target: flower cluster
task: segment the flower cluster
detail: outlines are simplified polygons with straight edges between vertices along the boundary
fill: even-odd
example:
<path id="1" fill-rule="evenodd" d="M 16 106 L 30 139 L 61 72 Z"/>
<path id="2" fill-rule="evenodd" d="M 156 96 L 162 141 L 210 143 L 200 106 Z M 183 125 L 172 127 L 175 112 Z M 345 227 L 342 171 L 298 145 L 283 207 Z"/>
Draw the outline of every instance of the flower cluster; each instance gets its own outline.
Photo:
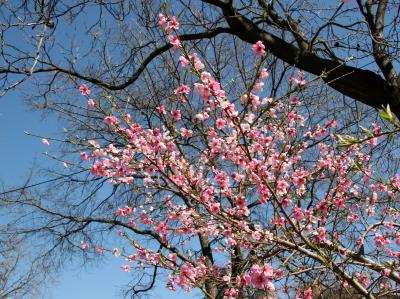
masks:
<path id="1" fill-rule="evenodd" d="M 176 286 L 188 291 L 195 287 L 208 291 L 218 288 L 224 289 L 225 299 L 241 298 L 245 292 L 262 291 L 269 298 L 289 292 L 287 282 L 297 298 L 312 299 L 312 291 L 301 284 L 295 273 L 305 263 L 314 262 L 308 271 L 312 273 L 314 267 L 320 267 L 338 277 L 345 284 L 359 287 L 360 292 L 371 283 L 369 277 L 379 277 L 382 271 L 396 282 L 400 239 L 397 209 L 377 207 L 382 198 L 395 199 L 400 188 L 400 175 L 377 182 L 369 162 L 382 132 L 378 126 L 358 139 L 342 135 L 337 143 L 333 133 L 337 123 L 332 120 L 310 126 L 302 115 L 302 103 L 295 97 L 276 99 L 261 96 L 269 72 L 263 68 L 257 70 L 253 84 L 238 100 L 231 99 L 218 80 L 206 71 L 198 55 L 187 50 L 177 36 L 171 34 L 180 28 L 177 19 L 159 14 L 159 24 L 166 33 L 172 45 L 182 52 L 179 61 L 183 68 L 189 68 L 196 82 L 191 86 L 185 82 L 177 85 L 170 99 L 160 103 L 155 112 L 161 125 L 146 128 L 123 113 L 105 116 L 103 123 L 126 144 L 97 144 L 94 140 L 88 143 L 92 153 L 81 155 L 82 159 L 91 163 L 90 170 L 95 177 L 107 177 L 113 185 L 140 186 L 148 195 L 144 204 L 136 207 L 126 206 L 117 210 L 116 214 L 125 231 L 120 230 L 119 235 L 130 240 L 134 253 L 125 254 L 128 263 L 164 268 L 168 273 L 168 288 L 174 291 Z M 384 264 L 377 258 L 364 260 L 363 274 L 359 273 L 360 256 L 356 254 L 360 244 L 367 244 L 370 252 L 385 252 L 388 262 Z M 157 252 L 139 242 L 135 235 L 150 236 L 162 248 Z M 265 45 L 259 40 L 252 48 L 256 58 L 265 55 Z M 193 90 L 199 109 L 190 115 L 192 104 L 186 98 Z M 300 70 L 297 77 L 289 79 L 300 86 L 306 83 Z M 122 271 L 131 271 L 133 266 L 129 264 L 121 266 Z M 193 119 L 192 127 L 188 127 L 184 119 Z M 114 256 L 125 255 L 117 249 L 113 249 Z M 347 269 L 342 263 L 354 263 Z M 85 242 L 81 249 L 88 250 Z M 82 94 L 89 93 L 82 87 Z"/>

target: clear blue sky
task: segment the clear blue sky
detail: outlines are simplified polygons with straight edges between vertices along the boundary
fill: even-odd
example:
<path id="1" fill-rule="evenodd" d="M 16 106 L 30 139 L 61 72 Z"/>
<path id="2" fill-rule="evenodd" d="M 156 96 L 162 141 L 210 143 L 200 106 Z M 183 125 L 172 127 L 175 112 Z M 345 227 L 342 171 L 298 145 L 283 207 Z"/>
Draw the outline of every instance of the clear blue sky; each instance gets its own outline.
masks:
<path id="1" fill-rule="evenodd" d="M 26 180 L 32 167 L 50 165 L 58 162 L 45 157 L 42 153 L 51 149 L 52 144 L 48 147 L 42 144 L 41 139 L 24 135 L 25 130 L 42 136 L 57 137 L 57 132 L 62 132 L 63 128 L 55 119 L 51 118 L 44 119 L 40 113 L 28 110 L 29 106 L 23 102 L 23 95 L 14 91 L 0 98 L 0 185 L 7 189 L 14 185 L 18 186 Z M 76 261 L 70 264 L 55 276 L 57 282 L 46 289 L 45 298 L 60 299 L 117 299 L 122 298 L 120 291 L 124 283 L 128 282 L 134 273 L 125 273 L 119 268 L 126 263 L 122 260 L 112 258 L 98 266 L 92 266 L 82 269 Z M 150 294 L 151 298 L 168 299 L 199 298 L 198 293 L 171 292 L 165 288 L 165 283 L 159 283 L 158 287 Z M 13 38 L 16 45 L 24 48 L 23 39 L 14 34 Z M 85 40 L 81 33 L 74 37 Z M 64 34 L 74 29 L 68 27 Z M 83 47 L 83 43 L 79 45 Z"/>
<path id="2" fill-rule="evenodd" d="M 24 135 L 25 130 L 39 134 L 56 136 L 57 132 L 63 129 L 55 120 L 47 118 L 44 122 L 39 113 L 27 110 L 26 106 L 18 94 L 13 92 L 0 99 L 0 182 L 9 186 L 20 184 L 29 173 L 29 169 L 35 164 L 57 163 L 41 154 L 49 148 L 42 144 L 40 139 Z M 121 271 L 119 267 L 124 264 L 123 259 L 112 258 L 98 266 L 89 266 L 83 269 L 76 263 L 67 266 L 55 276 L 57 283 L 50 286 L 45 292 L 46 298 L 61 299 L 119 299 L 122 284 L 129 281 L 129 274 Z M 165 299 L 199 298 L 194 292 L 189 294 L 182 292 L 173 293 L 164 288 L 165 284 L 160 285 L 150 294 L 152 298 Z"/>

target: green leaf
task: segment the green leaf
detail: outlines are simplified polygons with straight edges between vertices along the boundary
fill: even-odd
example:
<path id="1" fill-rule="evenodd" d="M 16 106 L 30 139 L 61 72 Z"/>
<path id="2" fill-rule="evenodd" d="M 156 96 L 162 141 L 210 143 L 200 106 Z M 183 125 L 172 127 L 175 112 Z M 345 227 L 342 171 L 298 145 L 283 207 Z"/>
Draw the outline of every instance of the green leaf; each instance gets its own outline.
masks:
<path id="1" fill-rule="evenodd" d="M 362 171 L 362 166 L 357 160 L 354 164 L 354 169 L 360 171 Z"/>
<path id="2" fill-rule="evenodd" d="M 389 104 L 386 107 L 382 106 L 383 107 L 383 111 L 378 115 L 380 116 L 388 121 L 393 124 L 396 124 L 396 120 L 391 111 Z"/>
<path id="3" fill-rule="evenodd" d="M 360 125 L 360 127 L 363 133 L 364 133 L 371 137 L 374 137 L 374 134 L 368 129 Z"/>
<path id="4" fill-rule="evenodd" d="M 348 147 L 354 144 L 360 143 L 362 141 L 359 139 L 337 135 L 338 139 L 339 139 L 339 143 L 337 145 L 340 147 Z"/>
<path id="5" fill-rule="evenodd" d="M 328 76 L 328 71 L 327 73 L 324 69 L 324 72 L 323 70 L 320 76 L 322 78 L 327 78 Z"/>

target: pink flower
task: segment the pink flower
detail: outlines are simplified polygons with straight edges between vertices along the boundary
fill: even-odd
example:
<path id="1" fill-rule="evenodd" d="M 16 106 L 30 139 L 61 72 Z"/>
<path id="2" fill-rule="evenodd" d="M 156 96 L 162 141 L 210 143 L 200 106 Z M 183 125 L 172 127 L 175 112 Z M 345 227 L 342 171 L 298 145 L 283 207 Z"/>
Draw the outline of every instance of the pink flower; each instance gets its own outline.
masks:
<path id="1" fill-rule="evenodd" d="M 181 114 L 180 110 L 173 110 L 172 109 L 171 114 L 174 120 L 179 121 L 181 118 Z"/>
<path id="2" fill-rule="evenodd" d="M 95 250 L 96 253 L 101 254 L 105 251 L 105 249 L 100 247 L 96 247 Z"/>
<path id="3" fill-rule="evenodd" d="M 254 93 L 254 94 L 259 92 L 262 91 L 264 84 L 263 82 L 259 82 L 257 83 L 253 86 L 252 93 Z"/>
<path id="4" fill-rule="evenodd" d="M 358 273 L 355 274 L 355 275 L 358 280 L 365 286 L 368 286 L 369 284 L 369 280 L 365 275 Z"/>
<path id="5" fill-rule="evenodd" d="M 374 238 L 376 246 L 381 248 L 388 244 L 390 244 L 390 240 L 385 236 L 381 234 L 377 234 L 379 233 L 375 234 Z"/>
<path id="6" fill-rule="evenodd" d="M 115 257 L 119 257 L 120 256 L 120 252 L 118 248 L 113 248 L 112 252 Z"/>
<path id="7" fill-rule="evenodd" d="M 193 136 L 193 132 L 190 130 L 183 128 L 180 129 L 181 135 L 181 136 L 185 138 L 189 138 Z"/>
<path id="8" fill-rule="evenodd" d="M 262 267 L 256 264 L 252 266 L 250 274 L 252 283 L 256 288 L 263 289 L 268 287 L 268 288 L 272 290 L 272 288 L 275 289 L 273 285 L 269 284 L 270 281 L 273 276 L 273 271 L 272 267 L 268 264 Z"/>
<path id="9" fill-rule="evenodd" d="M 209 99 L 211 96 L 211 90 L 208 85 L 206 85 L 199 83 L 195 83 L 194 86 L 195 91 L 199 94 L 201 98 L 205 99 Z"/>
<path id="10" fill-rule="evenodd" d="M 317 230 L 317 239 L 319 243 L 323 243 L 326 242 L 326 228 L 324 227 L 319 227 Z"/>
<path id="11" fill-rule="evenodd" d="M 292 76 L 289 79 L 289 81 L 293 81 L 295 83 L 299 85 L 304 85 L 308 82 L 305 80 L 303 80 L 304 73 L 303 71 L 299 71 L 296 78 Z"/>
<path id="12" fill-rule="evenodd" d="M 228 187 L 229 183 L 229 178 L 225 172 L 221 171 L 222 172 L 218 172 L 215 177 L 216 180 L 218 185 L 222 188 L 224 189 Z"/>
<path id="13" fill-rule="evenodd" d="M 219 118 L 219 119 L 216 120 L 216 125 L 218 129 L 222 129 L 224 128 L 226 123 L 224 119 Z"/>
<path id="14" fill-rule="evenodd" d="M 311 288 L 308 288 L 308 289 L 304 291 L 304 299 L 312 299 L 312 292 Z"/>
<path id="15" fill-rule="evenodd" d="M 169 34 L 174 30 L 178 30 L 180 25 L 175 16 L 173 16 L 170 21 L 168 21 L 166 29 L 168 34 Z"/>
<path id="16" fill-rule="evenodd" d="M 100 147 L 96 141 L 97 140 L 88 140 L 88 143 L 94 147 L 96 148 L 100 148 Z"/>
<path id="17" fill-rule="evenodd" d="M 162 114 L 166 114 L 166 109 L 164 105 L 160 105 L 162 106 L 159 106 L 156 108 L 159 113 Z"/>
<path id="18" fill-rule="evenodd" d="M 253 45 L 252 48 L 254 55 L 258 56 L 262 56 L 266 53 L 265 49 L 265 46 L 262 41 L 257 41 L 256 44 Z"/>
<path id="19" fill-rule="evenodd" d="M 87 243 L 81 242 L 81 248 L 86 251 L 87 250 L 89 249 L 89 244 Z"/>
<path id="20" fill-rule="evenodd" d="M 287 193 L 288 187 L 289 189 L 289 184 L 284 180 L 283 179 L 279 179 L 277 183 L 277 189 L 276 193 L 279 195 L 285 195 L 283 194 Z"/>
<path id="21" fill-rule="evenodd" d="M 90 90 L 87 86 L 86 84 L 82 84 L 79 88 L 79 92 L 80 91 L 82 95 L 86 95 L 90 94 Z"/>
<path id="22" fill-rule="evenodd" d="M 165 26 L 167 22 L 167 20 L 164 14 L 160 13 L 159 13 L 158 17 L 159 17 L 158 25 L 163 28 L 165 28 Z"/>
<path id="23" fill-rule="evenodd" d="M 107 124 L 110 125 L 115 125 L 119 124 L 119 120 L 114 116 L 108 116 L 106 117 L 105 117 L 103 121 Z"/>
<path id="24" fill-rule="evenodd" d="M 301 220 L 304 216 L 304 214 L 302 210 L 297 206 L 295 206 L 293 213 L 293 218 L 297 220 Z"/>
<path id="25" fill-rule="evenodd" d="M 189 59 L 188 61 L 184 56 L 180 56 L 179 59 L 180 62 L 182 67 L 184 67 L 184 68 L 188 66 L 190 62 L 189 63 Z"/>
<path id="26" fill-rule="evenodd" d="M 44 138 L 43 137 L 42 142 L 44 145 L 49 145 L 50 144 L 48 140 L 49 139 Z"/>
<path id="27" fill-rule="evenodd" d="M 89 157 L 86 152 L 81 152 L 80 155 L 81 158 L 86 161 L 89 160 Z"/>
<path id="28" fill-rule="evenodd" d="M 220 212 L 220 204 L 218 203 L 214 203 L 210 205 L 210 209 L 211 213 L 216 213 Z"/>
<path id="29" fill-rule="evenodd" d="M 121 269 L 126 272 L 130 272 L 130 271 L 132 267 L 129 265 L 125 265 L 121 266 Z"/>
<path id="30" fill-rule="evenodd" d="M 264 80 L 268 78 L 269 74 L 270 73 L 266 70 L 268 69 L 263 68 L 260 72 L 259 75 L 260 79 Z"/>
<path id="31" fill-rule="evenodd" d="M 203 121 L 209 118 L 209 114 L 206 112 L 201 112 L 203 113 L 199 113 L 195 115 L 195 118 L 199 120 L 199 121 Z"/>
<path id="32" fill-rule="evenodd" d="M 183 84 L 181 85 L 177 88 L 174 90 L 174 94 L 176 95 L 181 94 L 189 94 L 190 92 L 190 87 L 186 85 Z"/>
<path id="33" fill-rule="evenodd" d="M 251 281 L 251 275 L 250 277 L 249 273 L 245 273 L 242 277 L 241 282 L 242 285 L 246 286 L 250 285 Z"/>
<path id="34" fill-rule="evenodd" d="M 173 46 L 175 50 L 176 49 L 183 47 L 182 46 L 180 39 L 177 36 L 171 35 L 168 36 L 168 37 L 170 41 L 170 42 Z"/>
<path id="35" fill-rule="evenodd" d="M 89 99 L 87 102 L 88 109 L 93 109 L 95 104 L 94 100 L 93 99 Z"/>

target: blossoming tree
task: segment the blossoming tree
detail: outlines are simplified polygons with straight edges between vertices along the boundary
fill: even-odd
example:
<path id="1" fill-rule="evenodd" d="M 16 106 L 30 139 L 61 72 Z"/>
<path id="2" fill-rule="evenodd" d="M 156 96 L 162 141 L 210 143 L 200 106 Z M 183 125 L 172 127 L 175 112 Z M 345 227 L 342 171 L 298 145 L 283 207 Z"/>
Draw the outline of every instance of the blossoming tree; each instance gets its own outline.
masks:
<path id="1" fill-rule="evenodd" d="M 305 109 L 299 96 L 308 84 L 301 70 L 290 78 L 290 90 L 280 98 L 263 97 L 263 87 L 269 75 L 263 64 L 268 54 L 263 43 L 259 41 L 253 45 L 254 63 L 252 78 L 239 98 L 230 98 L 218 80 L 208 72 L 204 62 L 178 38 L 179 23 L 176 17 L 169 17 L 164 13 L 159 14 L 159 25 L 174 48 L 183 75 L 181 84 L 176 86 L 169 97 L 161 100 L 151 127 L 136 121 L 119 105 L 110 99 L 110 112 L 102 122 L 118 139 L 118 143 L 92 140 L 83 141 L 90 149 L 79 153 L 94 177 L 105 178 L 115 187 L 122 186 L 145 197 L 139 206 L 126 205 L 116 209 L 114 218 L 70 217 L 75 222 L 110 224 L 118 228 L 118 234 L 125 244 L 124 248 L 108 248 L 82 240 L 81 250 L 98 253 L 111 252 L 123 261 L 121 269 L 128 272 L 138 270 L 160 272 L 168 278 L 166 286 L 171 292 L 181 288 L 189 292 L 194 288 L 200 289 L 206 298 L 316 298 L 323 288 L 341 287 L 342 291 L 371 298 L 396 294 L 399 281 L 400 227 L 396 205 L 400 188 L 400 176 L 379 176 L 371 166 L 375 149 L 381 139 L 398 132 L 399 126 L 388 105 L 381 114 L 386 123 L 385 129 L 374 123 L 357 136 L 335 134 L 337 122 L 333 119 L 311 124 L 302 115 Z M 82 84 L 79 91 L 88 98 L 88 109 L 103 111 L 102 101 L 89 98 L 90 89 Z M 196 94 L 196 101 L 187 100 L 190 93 Z M 45 145 L 52 145 L 45 139 Z"/>

